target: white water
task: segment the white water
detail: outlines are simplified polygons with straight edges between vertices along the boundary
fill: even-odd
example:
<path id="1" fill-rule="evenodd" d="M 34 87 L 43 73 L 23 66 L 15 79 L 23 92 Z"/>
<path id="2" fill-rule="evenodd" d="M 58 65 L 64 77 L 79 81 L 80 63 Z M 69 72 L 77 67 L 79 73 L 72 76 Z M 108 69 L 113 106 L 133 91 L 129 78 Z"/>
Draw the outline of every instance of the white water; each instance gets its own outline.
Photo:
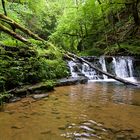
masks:
<path id="1" fill-rule="evenodd" d="M 68 64 L 70 68 L 70 72 L 72 77 L 75 78 L 73 77 L 78 77 L 77 73 L 75 72 L 74 71 L 74 66 L 76 66 L 76 63 L 72 61 L 69 61 Z"/>
<path id="2" fill-rule="evenodd" d="M 128 65 L 130 76 L 131 77 L 133 77 L 133 72 L 134 68 L 133 67 L 133 63 L 132 59 L 128 59 Z"/>
<path id="3" fill-rule="evenodd" d="M 113 59 L 111 63 L 108 65 L 112 65 L 110 67 L 112 68 L 111 73 L 116 75 L 118 77 L 134 82 L 136 82 L 136 79 L 133 77 L 134 73 L 133 75 L 134 70 L 133 65 L 133 59 L 130 57 L 125 57 L 121 56 L 123 57 L 112 57 Z M 110 79 L 105 75 L 101 74 L 100 74 L 96 71 L 94 69 L 90 68 L 88 64 L 84 63 L 83 64 L 79 63 L 78 64 L 74 62 L 70 61 L 69 62 L 68 64 L 70 68 L 71 76 L 74 77 L 72 78 L 80 76 L 78 74 L 79 72 L 89 78 L 90 81 L 99 81 L 99 82 L 104 81 L 111 82 L 116 80 Z M 99 65 L 100 67 L 103 71 L 108 72 L 107 67 L 107 65 L 104 56 L 101 56 L 98 61 L 94 62 L 91 62 L 95 65 L 96 63 L 98 67 Z M 78 73 L 77 71 L 78 69 Z"/>
<path id="4" fill-rule="evenodd" d="M 101 64 L 102 68 L 103 71 L 107 72 L 107 70 L 105 60 L 103 56 L 101 58 L 100 56 L 99 63 Z M 109 78 L 105 75 L 103 75 L 103 79 L 107 79 Z"/>
<path id="5" fill-rule="evenodd" d="M 91 68 L 90 68 L 88 64 L 84 63 L 82 66 L 82 73 L 91 80 L 92 79 L 94 79 L 99 80 L 99 76 L 98 78 L 96 71 Z"/>
<path id="6" fill-rule="evenodd" d="M 113 57 L 113 62 L 112 60 L 114 70 L 116 75 L 116 76 L 124 78 L 130 77 L 128 76 L 133 75 L 132 72 L 132 60 L 130 60 L 129 56 L 128 58 L 120 57 L 117 58 Z M 130 73 L 131 70 L 131 75 Z"/>

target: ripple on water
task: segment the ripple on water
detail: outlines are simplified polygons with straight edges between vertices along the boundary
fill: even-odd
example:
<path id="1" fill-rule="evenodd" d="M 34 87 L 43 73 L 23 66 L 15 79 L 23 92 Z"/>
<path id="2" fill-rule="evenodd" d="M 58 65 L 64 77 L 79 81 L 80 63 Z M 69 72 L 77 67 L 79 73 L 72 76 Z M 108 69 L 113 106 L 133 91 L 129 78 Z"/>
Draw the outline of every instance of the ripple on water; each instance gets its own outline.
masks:
<path id="1" fill-rule="evenodd" d="M 140 137 L 138 135 L 134 135 L 132 130 L 131 132 L 130 129 L 120 130 L 113 128 L 107 128 L 102 124 L 92 120 L 88 120 L 88 121 L 81 122 L 80 124 L 71 124 L 65 128 L 65 132 L 60 135 L 63 137 L 68 138 L 74 140 L 112 140 L 110 139 L 117 140 L 121 140 L 119 139 L 123 138 L 123 140 L 128 140 L 128 139 L 132 140 L 133 138 L 137 138 L 134 140 L 139 140 Z"/>

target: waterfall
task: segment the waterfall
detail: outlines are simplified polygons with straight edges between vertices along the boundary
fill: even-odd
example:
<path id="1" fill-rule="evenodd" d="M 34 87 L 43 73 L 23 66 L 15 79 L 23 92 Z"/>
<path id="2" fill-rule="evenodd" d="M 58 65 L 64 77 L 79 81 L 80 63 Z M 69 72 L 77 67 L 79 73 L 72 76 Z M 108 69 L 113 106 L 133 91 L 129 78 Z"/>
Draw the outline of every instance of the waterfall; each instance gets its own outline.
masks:
<path id="1" fill-rule="evenodd" d="M 119 57 L 117 58 L 113 57 L 113 62 L 112 60 L 113 66 L 113 68 L 115 72 L 116 76 L 120 77 L 125 78 L 129 77 L 128 68 L 127 64 L 128 64 L 127 60 L 123 57 Z"/>
<path id="2" fill-rule="evenodd" d="M 118 58 L 113 57 L 113 62 L 112 60 L 113 66 L 114 71 L 116 75 L 116 76 L 120 77 L 121 75 L 122 78 L 133 77 L 133 68 L 134 70 L 133 66 L 133 62 L 131 57 L 116 57 Z"/>
<path id="3" fill-rule="evenodd" d="M 103 56 L 101 58 L 100 56 L 99 63 L 101 64 L 102 68 L 103 71 L 107 72 L 107 70 L 105 60 Z M 103 75 L 103 79 L 107 79 L 109 78 L 105 75 Z"/>
<path id="4" fill-rule="evenodd" d="M 134 75 L 133 58 L 131 57 L 126 57 L 122 56 L 118 57 L 111 57 L 111 62 L 108 62 L 104 56 L 101 56 L 100 58 L 90 61 L 92 63 L 104 71 L 109 73 L 114 74 L 119 77 L 124 78 L 132 78 Z M 107 76 L 100 73 L 89 67 L 89 65 L 85 63 L 69 61 L 68 64 L 70 68 L 71 76 L 73 77 L 84 76 L 88 77 L 89 80 L 97 80 L 95 81 L 102 80 L 110 80 Z M 86 57 L 83 58 L 86 59 Z M 89 57 L 88 58 L 89 60 Z M 133 79 L 134 81 L 134 78 Z"/>
<path id="5" fill-rule="evenodd" d="M 131 77 L 133 77 L 133 72 L 134 68 L 133 67 L 133 63 L 132 59 L 128 59 L 128 65 L 130 76 Z"/>
<path id="6" fill-rule="evenodd" d="M 99 79 L 99 77 L 97 75 L 96 71 L 94 69 L 90 68 L 88 64 L 84 63 L 82 66 L 82 72 L 85 76 L 89 78 L 89 80 L 95 79 Z"/>
<path id="7" fill-rule="evenodd" d="M 70 61 L 69 60 L 68 65 L 70 69 L 70 72 L 72 77 L 78 77 L 78 74 L 75 72 L 74 67 L 75 65 L 76 67 L 76 63 L 72 61 Z"/>

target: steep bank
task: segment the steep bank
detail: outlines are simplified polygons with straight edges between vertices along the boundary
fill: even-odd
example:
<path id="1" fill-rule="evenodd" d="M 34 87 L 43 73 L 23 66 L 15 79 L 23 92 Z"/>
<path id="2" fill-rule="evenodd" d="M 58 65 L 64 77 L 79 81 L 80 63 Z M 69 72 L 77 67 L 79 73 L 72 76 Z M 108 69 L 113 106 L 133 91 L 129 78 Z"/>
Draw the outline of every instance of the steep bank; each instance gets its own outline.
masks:
<path id="1" fill-rule="evenodd" d="M 50 84 L 51 85 L 53 86 L 53 82 L 49 81 L 52 80 L 58 79 L 62 78 L 67 77 L 68 73 L 67 65 L 65 61 L 63 61 L 62 56 L 58 49 L 53 46 L 53 45 L 48 43 L 45 47 L 45 45 L 40 43 L 40 44 L 30 47 L 20 43 L 20 45 L 15 43 L 15 45 L 9 45 L 9 47 L 6 43 L 0 45 L 0 84 L 0 90 L 1 94 L 0 95 L 0 99 L 4 97 L 5 96 L 10 96 L 5 92 L 15 88 L 19 88 L 26 85 L 33 85 L 42 82 L 48 82 L 48 88 Z"/>

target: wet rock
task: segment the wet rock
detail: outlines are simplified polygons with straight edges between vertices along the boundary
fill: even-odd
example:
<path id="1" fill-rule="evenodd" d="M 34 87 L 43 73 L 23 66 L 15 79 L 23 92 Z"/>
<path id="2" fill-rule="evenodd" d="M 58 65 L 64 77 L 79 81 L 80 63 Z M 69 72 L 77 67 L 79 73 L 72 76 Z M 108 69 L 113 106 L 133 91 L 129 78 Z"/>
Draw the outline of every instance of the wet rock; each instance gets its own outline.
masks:
<path id="1" fill-rule="evenodd" d="M 82 76 L 86 76 L 84 74 L 80 72 L 76 72 L 76 73 L 79 77 Z"/>
<path id="2" fill-rule="evenodd" d="M 58 100 L 58 98 L 56 97 L 54 98 L 52 99 L 54 100 Z"/>
<path id="3" fill-rule="evenodd" d="M 33 97 L 31 98 L 35 99 L 39 99 L 44 98 L 50 96 L 47 94 L 36 94 L 31 96 Z"/>
<path id="4" fill-rule="evenodd" d="M 13 129 L 22 129 L 23 127 L 24 126 L 20 126 L 14 125 L 10 127 Z"/>
<path id="5" fill-rule="evenodd" d="M 3 112 L 7 113 L 11 115 L 15 113 L 15 111 L 5 111 Z"/>
<path id="6" fill-rule="evenodd" d="M 97 126 L 93 126 L 93 129 L 97 131 L 102 131 L 101 128 L 102 127 Z"/>
<path id="7" fill-rule="evenodd" d="M 53 111 L 50 113 L 55 114 L 61 114 L 58 112 Z"/>
<path id="8" fill-rule="evenodd" d="M 56 119 L 61 119 L 61 117 L 56 117 Z"/>
<path id="9" fill-rule="evenodd" d="M 67 129 L 66 128 L 66 126 L 59 126 L 58 129 L 63 130 Z"/>
<path id="10" fill-rule="evenodd" d="M 125 140 L 125 135 L 121 134 L 116 136 L 116 140 Z"/>
<path id="11" fill-rule="evenodd" d="M 70 95 L 66 93 L 66 94 L 63 95 L 68 96 Z"/>
<path id="12" fill-rule="evenodd" d="M 80 125 L 80 128 L 86 131 L 96 132 L 95 131 L 95 130 L 87 126 L 82 125 L 81 127 Z"/>
<path id="13" fill-rule="evenodd" d="M 113 57 L 109 56 L 107 56 L 106 58 L 105 56 L 105 61 L 106 59 L 107 63 L 111 63 L 113 61 Z"/>
<path id="14" fill-rule="evenodd" d="M 19 97 L 13 97 L 11 98 L 10 98 L 9 102 L 16 102 L 21 100 L 21 98 Z"/>
<path id="15" fill-rule="evenodd" d="M 137 135 L 133 134 L 131 136 L 131 140 L 139 140 L 139 137 Z"/>
<path id="16" fill-rule="evenodd" d="M 36 90 L 35 89 L 34 94 L 41 94 L 43 92 L 40 90 Z"/>
<path id="17" fill-rule="evenodd" d="M 48 130 L 40 132 L 42 134 L 47 134 L 51 133 L 51 130 Z"/>
<path id="18" fill-rule="evenodd" d="M 65 118 L 70 118 L 71 116 L 70 115 L 66 115 Z"/>
<path id="19" fill-rule="evenodd" d="M 17 96 L 21 96 L 25 97 L 26 95 L 33 94 L 36 92 L 38 93 L 39 91 L 39 94 L 41 90 L 43 92 L 50 91 L 54 90 L 54 84 L 47 82 L 42 83 L 44 82 L 33 85 L 27 85 L 20 88 L 12 89 L 14 90 L 6 91 L 10 94 L 17 95 Z"/>
<path id="20" fill-rule="evenodd" d="M 80 67 L 76 65 L 74 66 L 73 67 L 74 71 L 77 72 L 81 72 L 80 68 L 78 68 Z"/>
<path id="21" fill-rule="evenodd" d="M 106 127 L 108 128 L 104 128 L 112 133 L 117 133 L 121 131 L 120 129 L 112 127 Z"/>
<path id="22" fill-rule="evenodd" d="M 29 116 L 25 115 L 23 115 L 23 118 L 31 118 Z"/>
<path id="23" fill-rule="evenodd" d="M 84 133 L 74 133 L 74 136 L 77 137 L 87 137 L 96 136 L 94 134 Z"/>
<path id="24" fill-rule="evenodd" d="M 134 132 L 134 130 L 130 128 L 127 128 L 122 131 Z"/>
<path id="25" fill-rule="evenodd" d="M 30 118 L 29 115 L 24 113 L 23 115 L 19 116 L 19 118 L 28 118 L 26 119 Z"/>
<path id="26" fill-rule="evenodd" d="M 66 78 L 58 80 L 56 84 L 56 86 L 62 86 L 71 85 L 78 84 L 79 83 L 84 84 L 88 82 L 88 78 L 83 76 L 79 76 L 81 77 L 72 78 L 66 79 Z"/>

